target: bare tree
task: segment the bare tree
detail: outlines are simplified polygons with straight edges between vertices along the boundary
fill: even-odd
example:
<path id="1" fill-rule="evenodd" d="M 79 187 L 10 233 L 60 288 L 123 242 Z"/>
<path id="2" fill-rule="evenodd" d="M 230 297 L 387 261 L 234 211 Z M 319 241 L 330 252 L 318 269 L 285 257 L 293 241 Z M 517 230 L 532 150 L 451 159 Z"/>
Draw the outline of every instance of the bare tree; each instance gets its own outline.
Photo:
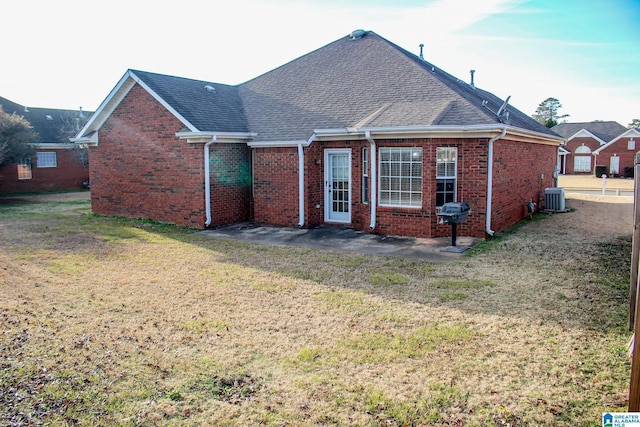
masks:
<path id="1" fill-rule="evenodd" d="M 65 111 L 60 115 L 61 125 L 59 133 L 60 139 L 62 141 L 69 141 L 69 139 L 74 137 L 86 123 L 89 117 L 80 109 L 78 112 L 72 111 Z M 74 156 L 79 163 L 86 167 L 88 166 L 88 148 L 84 145 L 76 144 L 73 150 Z"/>

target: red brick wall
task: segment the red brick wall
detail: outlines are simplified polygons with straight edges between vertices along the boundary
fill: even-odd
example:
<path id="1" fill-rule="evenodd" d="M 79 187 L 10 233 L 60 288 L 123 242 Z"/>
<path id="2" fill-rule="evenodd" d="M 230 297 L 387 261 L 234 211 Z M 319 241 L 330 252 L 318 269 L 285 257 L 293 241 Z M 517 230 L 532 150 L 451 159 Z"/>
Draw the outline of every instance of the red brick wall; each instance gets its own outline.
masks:
<path id="1" fill-rule="evenodd" d="M 630 138 L 621 138 L 613 144 L 602 150 L 596 157 L 596 165 L 606 167 L 606 174 L 611 177 L 610 164 L 610 158 L 615 155 L 620 157 L 619 164 L 619 176 L 623 176 L 625 168 L 633 168 L 635 155 L 640 149 L 638 145 L 639 141 L 636 140 L 636 149 L 630 150 L 628 148 L 628 142 Z"/>
<path id="2" fill-rule="evenodd" d="M 204 226 L 205 219 L 204 204 L 204 187 L 203 144 L 188 144 L 183 140 L 179 140 L 174 134 L 184 126 L 140 86 L 136 84 L 100 129 L 98 146 L 90 148 L 90 173 L 93 211 L 99 214 L 153 219 L 159 221 L 200 228 Z"/>
<path id="3" fill-rule="evenodd" d="M 252 203 L 251 198 L 251 186 L 252 182 L 251 165 L 251 152 L 249 147 L 244 144 L 211 144 L 210 149 L 210 157 L 211 215 L 212 221 L 210 227 L 250 220 L 251 216 L 250 207 Z"/>
<path id="4" fill-rule="evenodd" d="M 440 147 L 456 147 L 458 151 L 457 200 L 469 203 L 472 210 L 466 221 L 458 225 L 458 234 L 485 238 L 488 139 L 438 139 L 376 140 L 377 148 L 390 147 L 423 147 L 423 203 L 421 209 L 378 207 L 374 233 L 423 237 L 442 237 L 451 235 L 451 225 L 438 223 L 435 203 L 436 181 L 435 177 L 436 149 Z M 557 155 L 557 146 L 545 145 L 499 140 L 494 145 L 494 157 L 492 229 L 498 233 L 522 219 L 526 214 L 525 205 L 532 198 L 537 203 L 544 198 L 544 188 L 553 186 L 553 176 Z M 298 226 L 298 157 L 296 148 L 261 148 L 255 150 L 255 218 L 258 223 L 286 226 Z M 334 141 L 330 142 L 315 142 L 305 150 L 305 226 L 316 226 L 324 223 L 324 151 L 328 148 L 351 148 L 352 166 L 352 221 L 349 226 L 368 231 L 370 222 L 370 204 L 362 202 L 362 147 L 370 145 L 364 141 Z"/>
<path id="5" fill-rule="evenodd" d="M 557 147 L 552 145 L 535 144 L 511 141 L 503 139 L 494 142 L 493 185 L 492 208 L 492 222 L 491 226 L 494 231 L 500 232 L 524 218 L 527 212 L 526 206 L 531 198 L 540 208 L 544 203 L 544 189 L 555 185 L 553 175 L 556 164 Z"/>
<path id="6" fill-rule="evenodd" d="M 601 147 L 599 142 L 592 138 L 588 137 L 580 137 L 578 138 L 574 138 L 568 142 L 565 147 L 570 153 L 566 157 L 566 174 L 593 174 L 594 170 L 594 162 L 593 155 L 588 155 L 591 156 L 591 171 L 587 172 L 574 172 L 574 155 L 576 148 L 577 148 L 583 145 L 589 147 L 592 152 Z"/>
<path id="7" fill-rule="evenodd" d="M 39 148 L 35 151 L 46 152 L 56 152 L 57 162 L 57 167 L 49 168 L 38 168 L 35 154 L 32 159 L 32 179 L 22 180 L 18 179 L 17 165 L 12 163 L 0 168 L 0 194 L 6 194 L 26 192 L 58 191 L 65 190 L 80 189 L 84 188 L 83 184 L 89 177 L 89 170 L 78 161 L 72 149 Z"/>
<path id="8" fill-rule="evenodd" d="M 254 148 L 254 221 L 261 224 L 292 227 L 297 226 L 299 220 L 298 197 L 298 155 L 296 147 L 283 147 L 279 148 Z"/>

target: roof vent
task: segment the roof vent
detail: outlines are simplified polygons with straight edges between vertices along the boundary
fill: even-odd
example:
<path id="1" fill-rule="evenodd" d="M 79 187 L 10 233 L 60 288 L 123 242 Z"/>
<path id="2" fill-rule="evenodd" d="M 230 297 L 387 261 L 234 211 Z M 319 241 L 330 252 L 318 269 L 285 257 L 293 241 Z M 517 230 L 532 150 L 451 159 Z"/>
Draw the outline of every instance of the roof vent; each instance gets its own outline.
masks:
<path id="1" fill-rule="evenodd" d="M 423 62 L 424 60 L 423 52 L 424 44 L 420 43 L 422 44 L 419 44 L 420 51 L 419 56 L 419 57 Z"/>
<path id="2" fill-rule="evenodd" d="M 29 110 L 27 106 L 24 107 L 24 112 L 27 113 L 29 112 Z"/>
<path id="3" fill-rule="evenodd" d="M 205 85 L 204 88 L 210 93 L 215 93 L 216 91 L 215 87 L 210 85 Z"/>
<path id="4" fill-rule="evenodd" d="M 471 87 L 474 88 L 475 88 L 474 79 L 475 70 L 471 69 L 473 70 L 470 70 L 471 79 L 470 84 Z"/>
<path id="5" fill-rule="evenodd" d="M 54 120 L 53 119 L 51 115 L 46 115 L 46 120 L 50 121 Z"/>
<path id="6" fill-rule="evenodd" d="M 362 29 L 358 29 L 353 31 L 349 34 L 349 37 L 353 40 L 359 39 L 363 37 L 366 33 L 366 31 Z"/>

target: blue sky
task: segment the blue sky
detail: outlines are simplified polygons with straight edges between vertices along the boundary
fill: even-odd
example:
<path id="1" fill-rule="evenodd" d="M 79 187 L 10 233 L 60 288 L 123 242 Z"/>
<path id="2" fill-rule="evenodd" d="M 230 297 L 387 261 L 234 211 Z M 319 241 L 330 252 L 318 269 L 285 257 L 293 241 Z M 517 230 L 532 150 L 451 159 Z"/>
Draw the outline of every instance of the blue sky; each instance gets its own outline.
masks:
<path id="1" fill-rule="evenodd" d="M 95 110 L 128 68 L 230 84 L 241 83 L 331 42 L 358 28 L 370 30 L 417 54 L 423 42 L 425 59 L 461 79 L 469 81 L 469 69 L 476 69 L 475 84 L 503 98 L 511 95 L 511 104 L 530 116 L 544 99 L 555 96 L 563 104 L 560 113 L 570 114 L 569 121 L 614 120 L 626 126 L 633 118 L 640 118 L 640 3 L 636 0 L 382 0 L 341 1 L 337 0 L 182 0 L 178 2 L 131 0 L 92 2 L 77 0 L 15 0 L 3 5 L 3 51 L 5 59 L 0 67 L 0 96 L 27 106 Z"/>

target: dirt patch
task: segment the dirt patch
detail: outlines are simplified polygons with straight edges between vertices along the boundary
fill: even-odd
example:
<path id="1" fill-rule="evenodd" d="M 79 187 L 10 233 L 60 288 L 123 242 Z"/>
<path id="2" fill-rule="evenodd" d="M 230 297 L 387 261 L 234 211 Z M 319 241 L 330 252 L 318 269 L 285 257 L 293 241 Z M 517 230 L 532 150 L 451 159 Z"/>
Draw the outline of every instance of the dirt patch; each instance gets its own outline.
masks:
<path id="1" fill-rule="evenodd" d="M 558 226 L 578 235 L 583 235 L 590 238 L 599 237 L 631 235 L 633 231 L 633 196 L 608 196 L 574 193 L 568 192 L 566 196 L 566 205 L 575 211 L 570 214 L 559 214 Z"/>
<path id="2" fill-rule="evenodd" d="M 51 193 L 46 193 L 30 195 L 8 196 L 4 196 L 0 197 L 0 204 L 21 203 L 35 203 L 58 202 L 90 200 L 90 191 L 79 191 L 77 192 Z"/>

